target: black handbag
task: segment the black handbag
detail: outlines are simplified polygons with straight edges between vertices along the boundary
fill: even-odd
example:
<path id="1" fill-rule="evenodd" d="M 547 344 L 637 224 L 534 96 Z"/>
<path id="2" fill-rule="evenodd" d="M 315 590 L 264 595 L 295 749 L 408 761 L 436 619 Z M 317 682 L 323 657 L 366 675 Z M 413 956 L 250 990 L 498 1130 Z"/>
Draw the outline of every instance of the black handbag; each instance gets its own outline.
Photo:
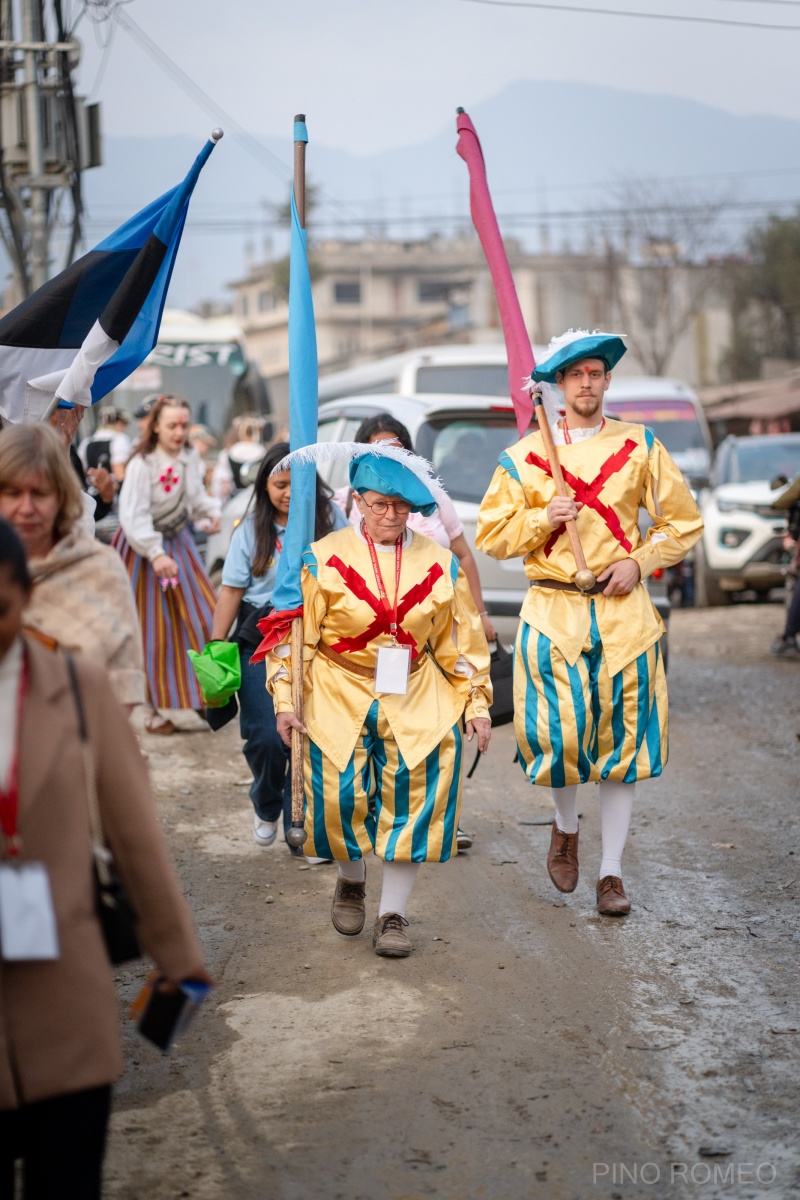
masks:
<path id="1" fill-rule="evenodd" d="M 495 644 L 495 649 L 491 652 L 490 675 L 493 688 L 493 702 L 490 708 L 490 715 L 493 728 L 512 722 L 514 713 L 513 700 L 513 657 L 499 640 Z"/>
<path id="2" fill-rule="evenodd" d="M 513 701 L 513 655 L 509 653 L 498 639 L 490 656 L 490 676 L 493 687 L 493 701 L 489 711 L 493 729 L 513 721 L 514 712 Z M 476 756 L 465 778 L 471 779 L 481 758 L 480 751 L 476 751 Z"/>
<path id="3" fill-rule="evenodd" d="M 136 929 L 136 915 L 115 869 L 111 853 L 104 844 L 97 797 L 95 773 L 84 710 L 73 659 L 66 654 L 66 662 L 77 715 L 88 800 L 92 845 L 96 911 L 101 927 L 108 955 L 112 965 L 117 965 L 142 957 Z"/>
<path id="4" fill-rule="evenodd" d="M 245 601 L 241 601 L 231 640 L 241 645 L 257 647 L 263 641 L 263 636 L 258 627 L 258 621 L 267 616 L 273 609 L 273 605 L 269 602 L 261 606 L 256 606 Z"/>

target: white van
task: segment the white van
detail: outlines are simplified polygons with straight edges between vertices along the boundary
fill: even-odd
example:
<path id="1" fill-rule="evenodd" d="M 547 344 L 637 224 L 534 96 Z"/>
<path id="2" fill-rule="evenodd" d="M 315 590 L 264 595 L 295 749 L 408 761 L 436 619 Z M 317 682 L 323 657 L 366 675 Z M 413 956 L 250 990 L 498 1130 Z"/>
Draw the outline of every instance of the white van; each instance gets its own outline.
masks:
<path id="1" fill-rule="evenodd" d="M 391 393 L 402 395 L 452 394 L 509 398 L 507 355 L 504 344 L 458 344 L 423 347 L 319 378 L 319 404 L 345 397 Z M 542 347 L 534 347 L 537 357 L 545 352 Z"/>

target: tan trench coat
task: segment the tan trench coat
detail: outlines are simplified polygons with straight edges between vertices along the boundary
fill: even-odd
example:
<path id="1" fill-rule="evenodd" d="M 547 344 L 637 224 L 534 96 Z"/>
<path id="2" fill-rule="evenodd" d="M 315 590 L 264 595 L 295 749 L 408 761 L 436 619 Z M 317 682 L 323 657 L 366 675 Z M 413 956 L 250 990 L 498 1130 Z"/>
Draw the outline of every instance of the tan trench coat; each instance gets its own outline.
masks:
<path id="1" fill-rule="evenodd" d="M 52 962 L 0 963 L 0 1110 L 114 1082 L 123 1071 L 117 997 L 94 906 L 88 802 L 74 705 L 64 658 L 25 638 L 30 672 L 20 740 L 20 809 L 18 827 L 25 859 L 44 862 L 48 870 L 58 925 L 60 959 Z M 105 673 L 76 655 L 76 665 L 90 733 L 104 833 L 138 916 L 140 943 L 164 973 L 174 978 L 187 977 L 204 961 L 155 810 L 145 765 L 127 720 L 116 701 Z"/>

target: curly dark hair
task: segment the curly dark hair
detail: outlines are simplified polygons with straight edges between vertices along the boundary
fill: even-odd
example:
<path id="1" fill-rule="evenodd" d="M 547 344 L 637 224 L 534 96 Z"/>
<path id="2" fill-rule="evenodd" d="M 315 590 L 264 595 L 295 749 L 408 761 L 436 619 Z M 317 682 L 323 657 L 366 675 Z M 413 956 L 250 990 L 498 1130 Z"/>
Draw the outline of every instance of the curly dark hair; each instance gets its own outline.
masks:
<path id="1" fill-rule="evenodd" d="M 267 482 L 273 469 L 290 451 L 289 442 L 277 442 L 270 447 L 261 462 L 255 479 L 251 503 L 254 513 L 254 554 L 252 564 L 252 573 L 256 578 L 265 575 L 273 558 L 277 539 L 275 524 L 277 514 L 267 489 Z M 333 531 L 333 515 L 331 505 L 332 492 L 317 474 L 316 490 L 315 541 Z"/>

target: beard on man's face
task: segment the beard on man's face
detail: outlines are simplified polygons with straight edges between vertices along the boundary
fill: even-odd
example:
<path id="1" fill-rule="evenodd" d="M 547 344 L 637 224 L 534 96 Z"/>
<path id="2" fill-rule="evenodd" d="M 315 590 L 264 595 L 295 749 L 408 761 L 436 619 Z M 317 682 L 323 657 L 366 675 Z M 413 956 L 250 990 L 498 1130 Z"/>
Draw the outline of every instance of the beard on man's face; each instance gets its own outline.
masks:
<path id="1" fill-rule="evenodd" d="M 598 412 L 601 407 L 603 397 L 587 396 L 575 398 L 572 402 L 572 406 L 578 414 L 584 417 L 591 416 Z"/>

